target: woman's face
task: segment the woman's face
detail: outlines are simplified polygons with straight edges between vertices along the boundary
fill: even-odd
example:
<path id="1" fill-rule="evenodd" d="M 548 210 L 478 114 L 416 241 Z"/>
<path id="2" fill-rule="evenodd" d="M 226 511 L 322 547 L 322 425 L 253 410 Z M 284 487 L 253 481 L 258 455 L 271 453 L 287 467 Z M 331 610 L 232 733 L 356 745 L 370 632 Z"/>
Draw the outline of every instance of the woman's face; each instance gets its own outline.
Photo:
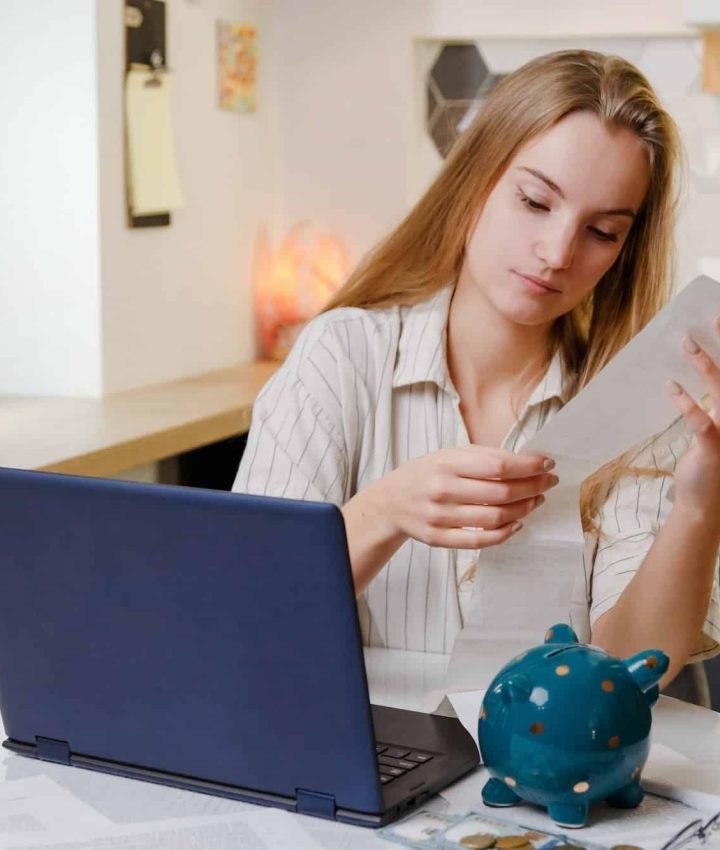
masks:
<path id="1" fill-rule="evenodd" d="M 479 290 L 498 313 L 521 325 L 545 324 L 573 309 L 588 294 L 617 259 L 647 191 L 650 173 L 647 149 L 633 132 L 626 130 L 609 131 L 590 113 L 578 112 L 568 116 L 521 148 L 507 167 L 468 234 L 465 257 L 460 282 Z M 536 284 L 523 276 L 532 276 L 542 282 Z"/>

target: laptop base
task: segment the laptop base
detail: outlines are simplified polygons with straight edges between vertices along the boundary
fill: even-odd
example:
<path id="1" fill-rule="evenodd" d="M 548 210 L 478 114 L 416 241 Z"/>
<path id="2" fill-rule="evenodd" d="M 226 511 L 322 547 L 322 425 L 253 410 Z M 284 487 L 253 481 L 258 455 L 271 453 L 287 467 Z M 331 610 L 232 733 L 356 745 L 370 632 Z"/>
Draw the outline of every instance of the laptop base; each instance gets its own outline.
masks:
<path id="1" fill-rule="evenodd" d="M 394 788 L 383 789 L 387 807 L 382 813 L 368 813 L 319 804 L 306 793 L 300 792 L 297 799 L 173 773 L 70 752 L 48 739 L 38 739 L 47 746 L 6 739 L 1 745 L 15 754 L 51 762 L 222 797 L 252 804 L 279 808 L 290 812 L 329 819 L 352 825 L 373 828 L 382 827 L 419 806 L 440 791 L 478 766 L 477 753 L 470 737 L 456 719 L 393 708 L 371 705 L 377 740 L 416 747 L 413 742 L 422 741 L 420 748 L 437 752 L 437 765 L 431 770 L 424 764 L 425 779 L 420 787 L 408 797 L 407 782 L 398 781 Z M 447 770 L 452 758 L 452 776 Z"/>

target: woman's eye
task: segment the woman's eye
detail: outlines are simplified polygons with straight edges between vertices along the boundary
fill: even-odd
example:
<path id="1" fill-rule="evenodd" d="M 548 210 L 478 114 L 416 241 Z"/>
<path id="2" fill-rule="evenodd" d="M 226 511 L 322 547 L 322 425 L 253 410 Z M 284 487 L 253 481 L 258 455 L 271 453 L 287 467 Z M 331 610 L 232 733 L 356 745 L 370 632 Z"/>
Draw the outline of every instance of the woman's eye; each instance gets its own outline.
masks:
<path id="1" fill-rule="evenodd" d="M 520 200 L 526 207 L 534 211 L 548 211 L 548 207 L 534 200 L 523 193 L 520 193 Z M 599 241 L 614 242 L 618 242 L 618 235 L 604 231 L 594 227 L 589 227 L 589 229 Z"/>
<path id="2" fill-rule="evenodd" d="M 537 202 L 525 195 L 521 193 L 521 202 L 528 207 L 534 210 L 547 210 L 547 207 Z"/>
<path id="3" fill-rule="evenodd" d="M 589 229 L 602 241 L 618 242 L 618 236 L 615 234 L 605 232 L 597 228 L 591 228 Z"/>

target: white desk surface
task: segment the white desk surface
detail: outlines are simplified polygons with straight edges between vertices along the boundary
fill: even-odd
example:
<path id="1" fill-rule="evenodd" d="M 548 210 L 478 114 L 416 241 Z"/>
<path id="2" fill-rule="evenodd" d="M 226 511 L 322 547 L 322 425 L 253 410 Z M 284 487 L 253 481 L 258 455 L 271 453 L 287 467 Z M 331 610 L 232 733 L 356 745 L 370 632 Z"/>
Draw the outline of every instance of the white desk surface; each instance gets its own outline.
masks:
<path id="1" fill-rule="evenodd" d="M 140 850 L 160 847 L 175 850 L 179 845 L 159 840 L 153 830 L 161 829 L 163 820 L 182 818 L 198 827 L 227 824 L 228 818 L 241 812 L 257 811 L 259 807 L 215 797 L 28 759 L 0 750 L 0 803 L 16 781 L 40 776 L 51 780 L 50 789 L 61 785 L 61 793 L 72 795 L 72 803 L 110 826 L 136 825 L 137 833 L 131 843 L 121 841 L 86 843 L 59 844 L 52 827 L 56 809 L 50 800 L 38 799 L 32 810 L 48 830 L 36 846 L 93 850 L 107 847 Z M 432 711 L 443 697 L 448 656 L 366 648 L 366 665 L 372 702 L 423 711 Z M 382 840 L 372 830 L 296 815 L 291 815 L 304 832 L 322 848 L 329 850 L 368 850 L 399 846 Z M 227 843 L 199 840 L 181 846 L 200 850 L 245 849 L 245 844 L 234 841 L 232 832 L 227 832 Z M 463 798 L 472 797 L 476 784 L 478 800 L 484 778 L 479 771 L 461 781 L 464 785 Z M 720 794 L 720 766 L 709 768 L 706 764 L 703 768 L 707 789 Z M 3 835 L 3 812 L 0 804 L 0 848 L 10 846 L 10 835 Z M 669 713 L 660 711 L 655 722 L 682 723 L 676 712 L 672 720 L 665 720 Z M 448 810 L 446 801 L 437 796 L 428 807 Z M 30 835 L 18 827 L 11 837 L 18 843 Z M 693 737 L 693 722 L 684 727 L 684 734 Z"/>

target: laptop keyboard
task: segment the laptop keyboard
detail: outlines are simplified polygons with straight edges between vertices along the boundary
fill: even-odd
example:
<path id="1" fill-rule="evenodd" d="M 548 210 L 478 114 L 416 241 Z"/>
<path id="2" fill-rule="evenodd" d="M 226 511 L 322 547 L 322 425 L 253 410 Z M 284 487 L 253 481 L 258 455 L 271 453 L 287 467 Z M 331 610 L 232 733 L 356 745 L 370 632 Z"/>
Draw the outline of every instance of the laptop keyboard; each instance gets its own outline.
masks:
<path id="1" fill-rule="evenodd" d="M 377 743 L 376 751 L 381 784 L 384 785 L 425 763 L 434 758 L 431 754 L 393 745 Z"/>

